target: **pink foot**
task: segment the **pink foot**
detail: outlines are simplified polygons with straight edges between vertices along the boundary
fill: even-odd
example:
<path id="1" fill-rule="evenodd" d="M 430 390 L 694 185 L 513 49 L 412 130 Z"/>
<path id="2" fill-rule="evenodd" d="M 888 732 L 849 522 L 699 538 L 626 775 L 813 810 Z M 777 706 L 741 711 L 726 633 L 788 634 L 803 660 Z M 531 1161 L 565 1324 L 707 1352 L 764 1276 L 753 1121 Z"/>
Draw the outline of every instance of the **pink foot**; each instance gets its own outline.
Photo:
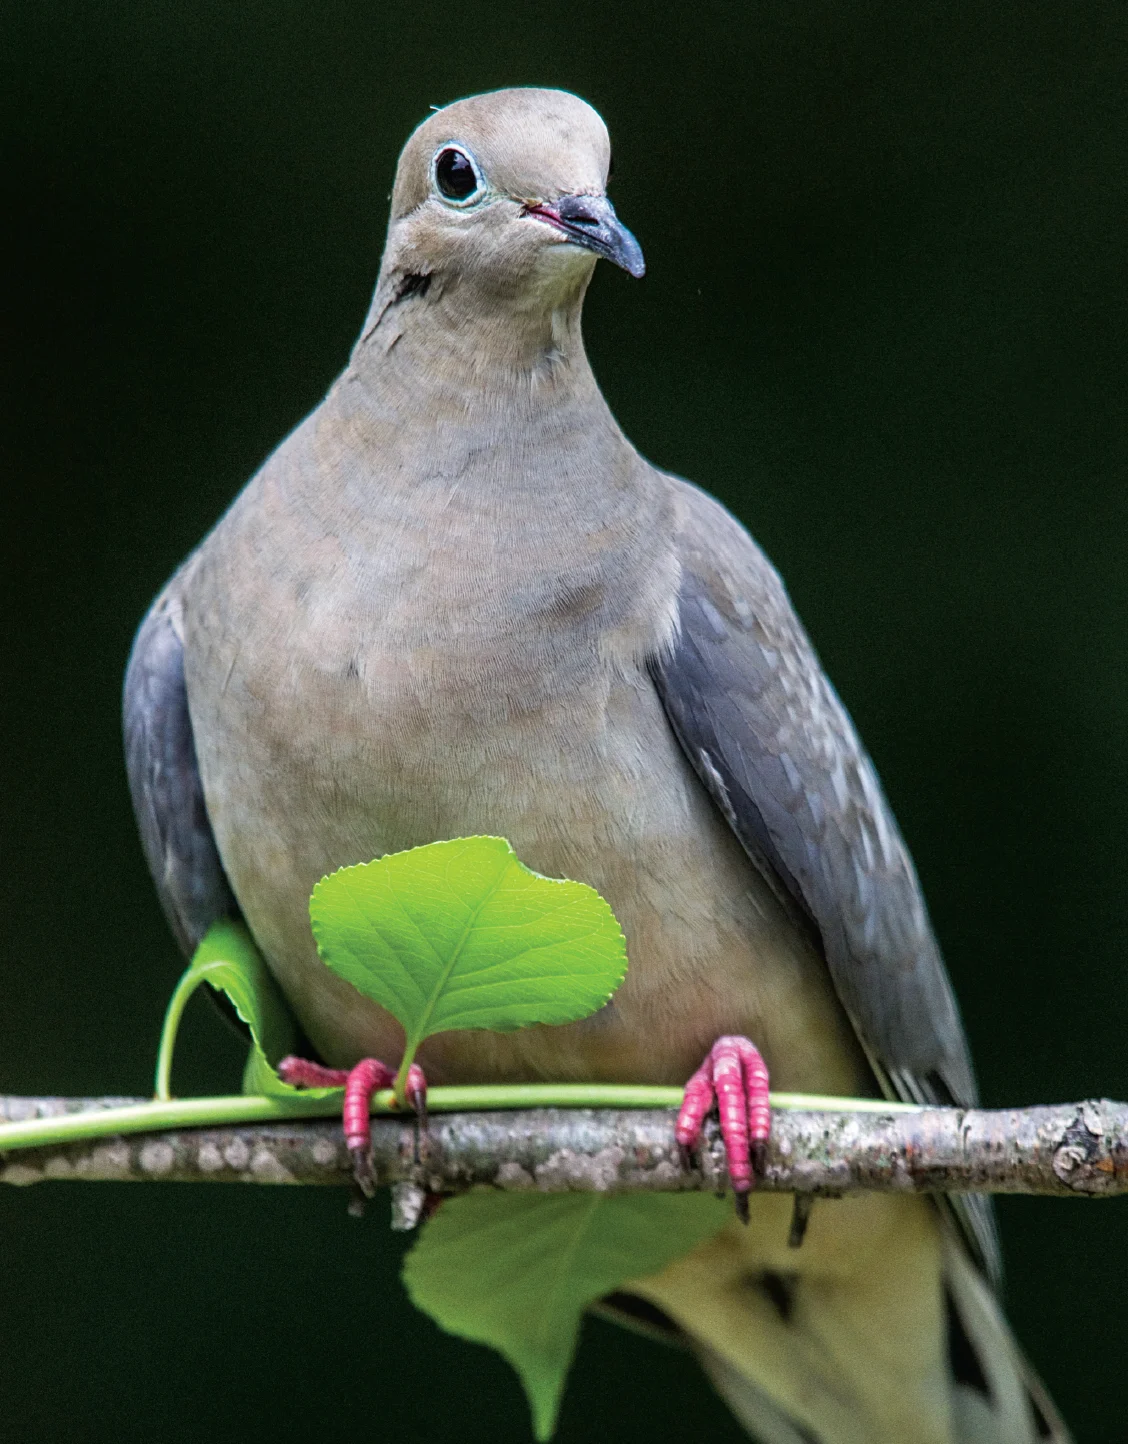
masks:
<path id="1" fill-rule="evenodd" d="M 371 1164 L 370 1103 L 376 1091 L 393 1086 L 395 1071 L 379 1060 L 372 1058 L 363 1059 L 350 1070 L 331 1068 L 298 1057 L 288 1056 L 280 1061 L 276 1070 L 284 1082 L 299 1087 L 345 1087 L 342 1114 L 345 1141 L 354 1161 L 354 1174 L 364 1193 L 370 1197 L 374 1187 Z M 407 1100 L 422 1121 L 426 1119 L 426 1080 L 420 1067 L 413 1063 L 408 1070 L 405 1092 Z"/>
<path id="2" fill-rule="evenodd" d="M 761 1169 L 765 1147 L 770 1131 L 769 1076 L 763 1057 L 751 1042 L 740 1036 L 723 1036 L 716 1041 L 700 1068 L 687 1083 L 675 1129 L 676 1142 L 685 1150 L 692 1149 L 700 1139 L 703 1120 L 713 1106 L 717 1106 L 731 1184 L 739 1217 L 748 1222 L 748 1195 L 755 1183 L 754 1164 Z"/>

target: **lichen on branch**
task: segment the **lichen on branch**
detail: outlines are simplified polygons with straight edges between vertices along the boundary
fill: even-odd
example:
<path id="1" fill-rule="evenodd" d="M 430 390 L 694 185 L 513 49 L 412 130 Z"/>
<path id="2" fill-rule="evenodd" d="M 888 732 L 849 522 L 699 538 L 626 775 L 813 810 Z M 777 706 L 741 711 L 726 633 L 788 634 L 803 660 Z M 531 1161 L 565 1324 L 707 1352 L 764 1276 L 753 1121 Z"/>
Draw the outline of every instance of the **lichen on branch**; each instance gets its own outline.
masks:
<path id="1" fill-rule="evenodd" d="M 859 1191 L 1016 1193 L 1097 1197 L 1128 1193 L 1128 1105 L 1099 1100 L 1071 1104 L 1010 1110 L 910 1109 L 827 1110 L 775 1109 L 765 1170 L 756 1185 L 766 1191 L 837 1195 Z M 665 1109 L 536 1108 L 523 1110 L 435 1114 L 422 1132 L 415 1122 L 397 1117 L 372 1118 L 373 1158 L 378 1181 L 440 1194 L 461 1192 L 475 1186 L 532 1191 L 721 1191 L 727 1183 L 717 1129 L 707 1129 L 705 1143 L 695 1160 L 683 1160 L 674 1138 L 674 1113 Z M 222 1182 L 348 1185 L 352 1163 L 335 1119 L 290 1119 L 276 1122 L 138 1132 L 0 1151 L 0 1182 L 23 1184 L 44 1181 Z M 145 1100 L 0 1097 L 0 1119 L 15 1121 L 142 1104 Z"/>

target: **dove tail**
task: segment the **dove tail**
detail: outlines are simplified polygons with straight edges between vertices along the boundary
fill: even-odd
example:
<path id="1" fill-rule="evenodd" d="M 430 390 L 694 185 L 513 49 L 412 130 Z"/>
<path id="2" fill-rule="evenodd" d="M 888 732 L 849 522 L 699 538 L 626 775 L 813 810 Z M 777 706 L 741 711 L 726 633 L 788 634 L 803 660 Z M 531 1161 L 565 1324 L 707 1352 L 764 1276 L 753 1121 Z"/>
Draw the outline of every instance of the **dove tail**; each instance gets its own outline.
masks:
<path id="1" fill-rule="evenodd" d="M 953 1434 L 958 1444 L 1072 1444 L 1072 1436 L 1010 1331 L 996 1296 L 955 1238 L 948 1236 L 944 1244 L 944 1278 L 947 1302 L 952 1383 Z"/>
<path id="2" fill-rule="evenodd" d="M 817 1204 L 803 1248 L 787 1247 L 788 1197 L 752 1194 L 752 1227 L 734 1224 L 653 1278 L 633 1281 L 629 1288 L 672 1321 L 751 1438 L 762 1444 L 1071 1444 L 1071 1436 L 1011 1334 L 995 1293 L 972 1262 L 956 1230 L 929 1200 L 872 1194 Z"/>
<path id="3" fill-rule="evenodd" d="M 950 1375 L 952 1444 L 1072 1444 L 1072 1437 L 1045 1390 L 1018 1347 L 995 1296 L 955 1238 L 944 1241 L 944 1277 Z M 698 1345 L 695 1350 L 708 1377 L 742 1426 L 758 1444 L 843 1444 L 866 1435 L 832 1428 L 829 1434 L 814 1430 L 789 1417 L 755 1381 L 710 1347 Z"/>

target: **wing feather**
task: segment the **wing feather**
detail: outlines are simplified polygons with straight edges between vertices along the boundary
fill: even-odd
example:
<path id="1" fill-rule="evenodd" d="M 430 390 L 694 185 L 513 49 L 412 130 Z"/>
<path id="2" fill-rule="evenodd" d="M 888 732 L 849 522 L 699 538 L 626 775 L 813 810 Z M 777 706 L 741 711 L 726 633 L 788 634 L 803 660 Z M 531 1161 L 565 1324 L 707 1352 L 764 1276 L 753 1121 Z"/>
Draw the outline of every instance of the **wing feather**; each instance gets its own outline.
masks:
<path id="1" fill-rule="evenodd" d="M 675 639 L 651 664 L 653 678 L 682 749 L 759 871 L 819 942 L 838 994 L 884 1090 L 905 1101 L 973 1106 L 978 1098 L 973 1071 L 953 992 L 931 927 L 915 869 L 869 758 L 798 620 L 779 577 L 744 529 L 713 499 L 684 483 L 684 525 L 678 542 L 682 572 Z M 969 1197 L 953 1205 L 981 1263 L 995 1273 L 998 1250 L 988 1201 Z"/>
<path id="2" fill-rule="evenodd" d="M 194 742 L 184 672 L 183 645 L 174 581 L 154 604 L 137 633 L 126 672 L 123 696 L 123 726 L 127 775 L 143 848 L 164 912 L 182 950 L 189 956 L 212 923 L 223 916 L 238 916 L 238 908 L 223 868 L 207 813 Z"/>

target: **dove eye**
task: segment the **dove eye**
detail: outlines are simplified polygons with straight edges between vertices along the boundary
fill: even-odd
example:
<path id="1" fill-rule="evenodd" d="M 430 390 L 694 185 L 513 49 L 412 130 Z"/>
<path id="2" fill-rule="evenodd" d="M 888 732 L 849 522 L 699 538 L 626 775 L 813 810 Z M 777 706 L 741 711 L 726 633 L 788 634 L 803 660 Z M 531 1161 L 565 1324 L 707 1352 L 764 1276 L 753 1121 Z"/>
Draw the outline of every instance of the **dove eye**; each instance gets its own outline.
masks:
<path id="1" fill-rule="evenodd" d="M 466 152 L 458 147 L 448 146 L 437 151 L 433 161 L 433 174 L 435 187 L 444 199 L 458 205 L 464 205 L 478 199 L 484 188 L 484 180 L 473 158 Z"/>

